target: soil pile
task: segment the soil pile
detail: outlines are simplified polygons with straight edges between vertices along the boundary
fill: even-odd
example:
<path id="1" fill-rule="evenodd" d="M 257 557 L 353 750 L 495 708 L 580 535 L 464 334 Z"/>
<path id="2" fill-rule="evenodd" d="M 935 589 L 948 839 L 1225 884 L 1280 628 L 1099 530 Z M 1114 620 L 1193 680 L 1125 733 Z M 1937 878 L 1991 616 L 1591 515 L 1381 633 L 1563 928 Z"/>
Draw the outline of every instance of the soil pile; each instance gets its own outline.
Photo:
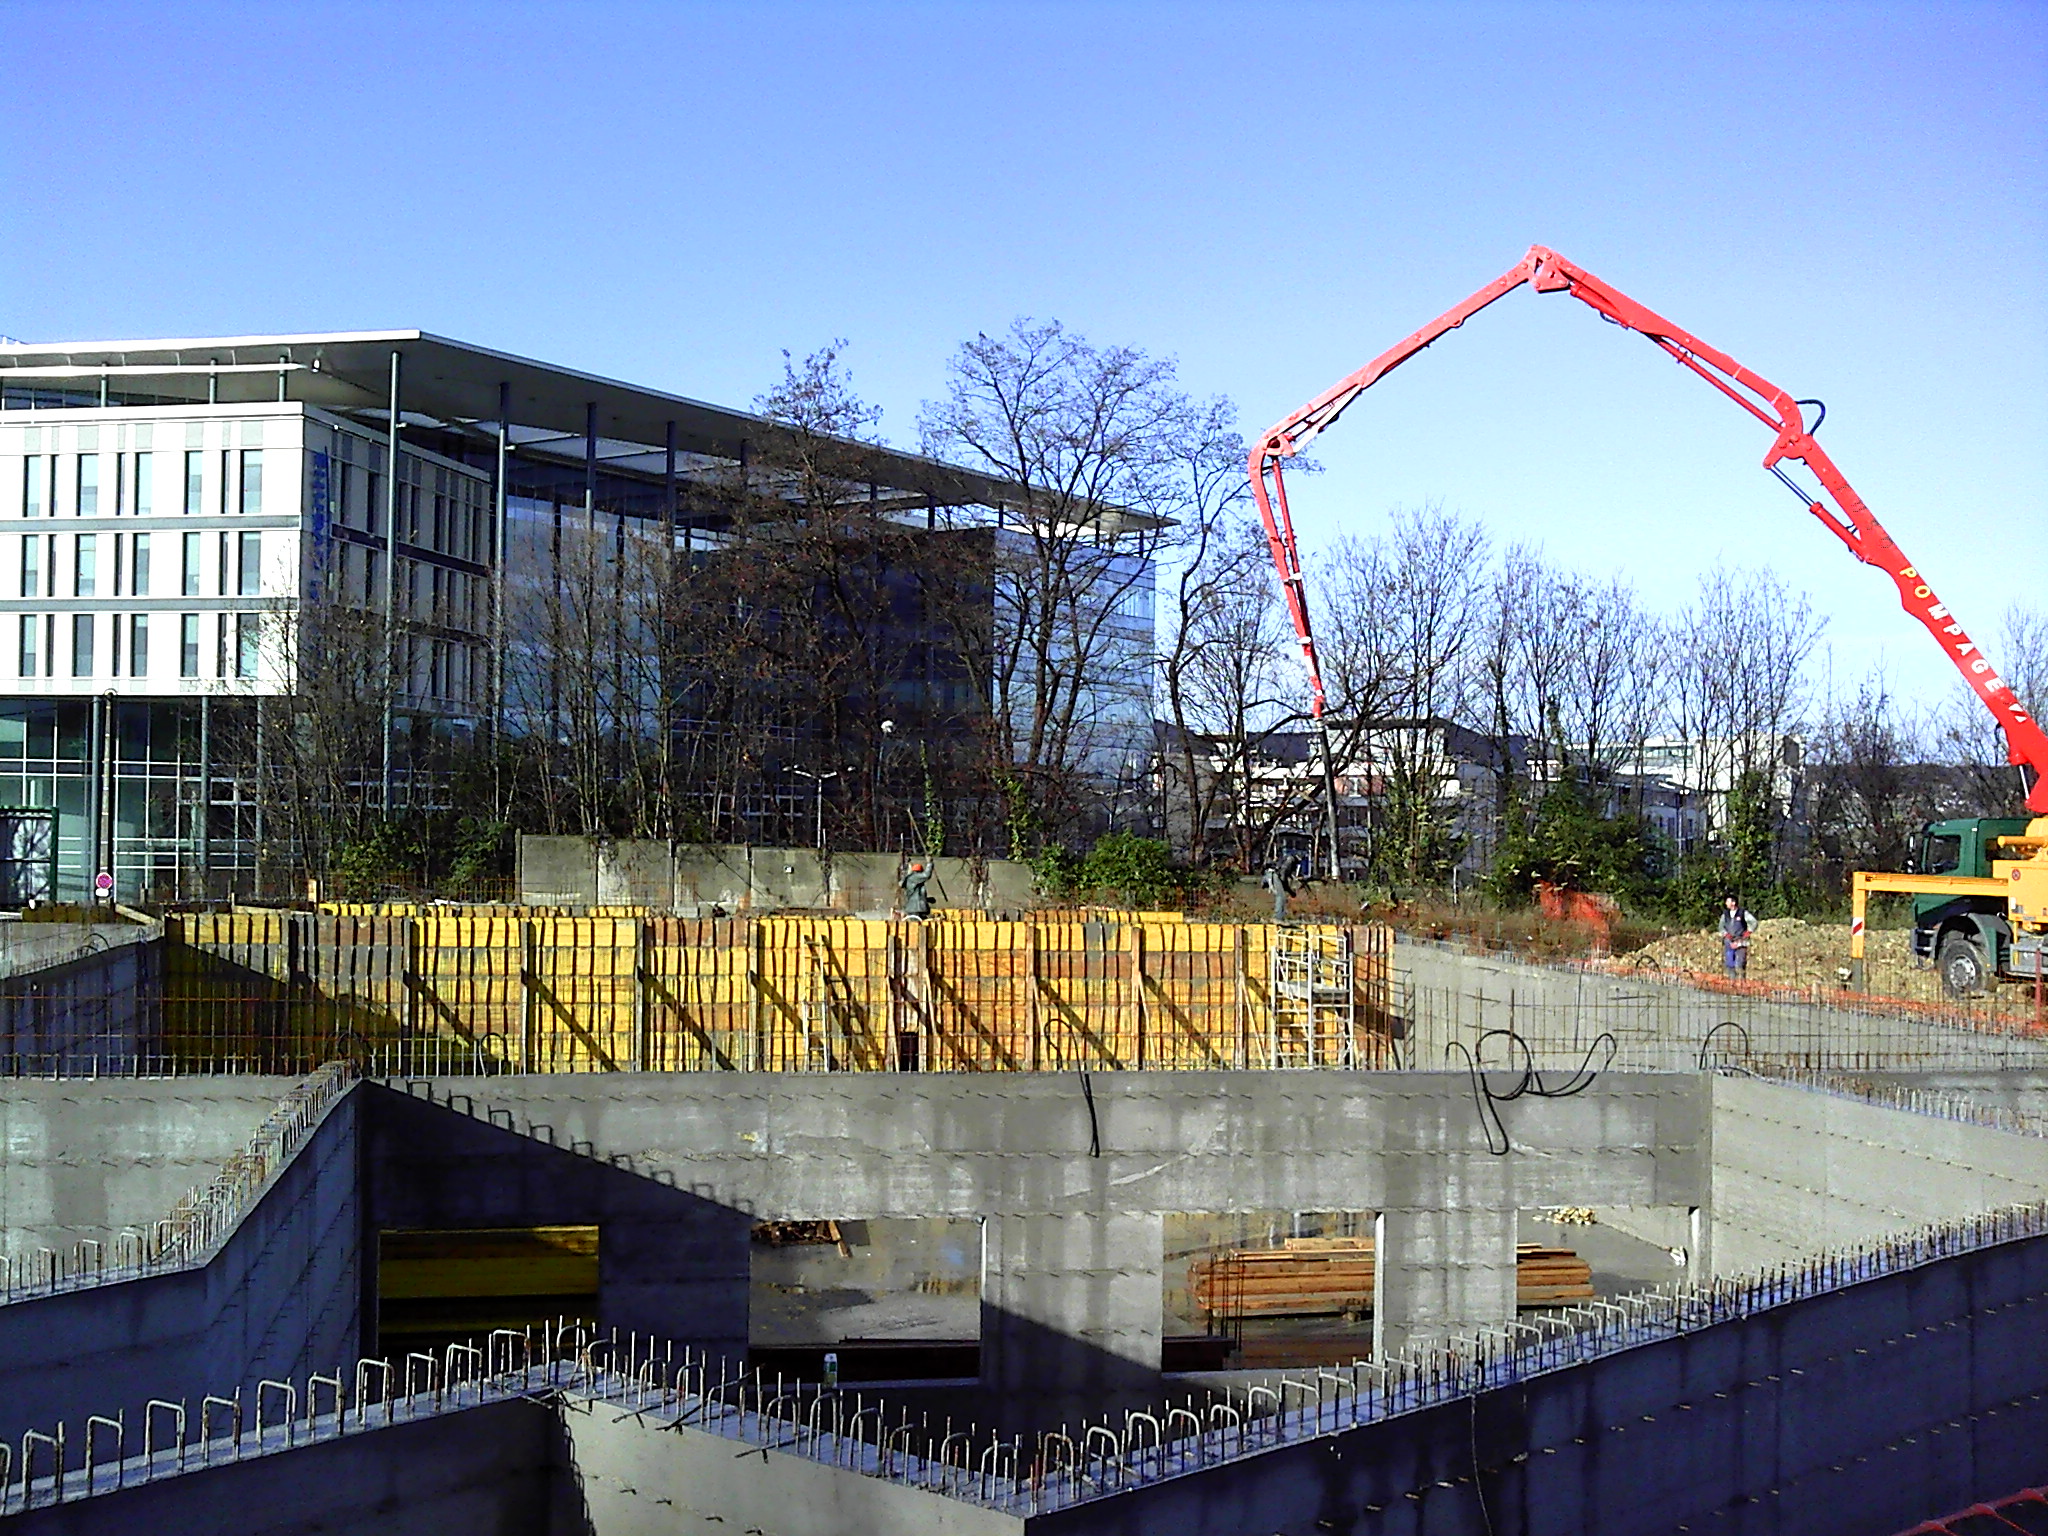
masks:
<path id="1" fill-rule="evenodd" d="M 1756 982 L 1797 987 L 1841 985 L 1841 970 L 1850 964 L 1850 926 L 1814 923 L 1792 917 L 1760 920 L 1753 936 L 1747 978 Z M 1940 981 L 1932 969 L 1914 965 L 1906 929 L 1873 929 L 1866 932 L 1866 989 L 1873 994 L 1925 1001 L 1942 1000 Z M 1659 940 L 1621 957 L 1621 963 L 1647 969 L 1721 973 L 1723 944 L 1716 930 L 1677 935 Z"/>

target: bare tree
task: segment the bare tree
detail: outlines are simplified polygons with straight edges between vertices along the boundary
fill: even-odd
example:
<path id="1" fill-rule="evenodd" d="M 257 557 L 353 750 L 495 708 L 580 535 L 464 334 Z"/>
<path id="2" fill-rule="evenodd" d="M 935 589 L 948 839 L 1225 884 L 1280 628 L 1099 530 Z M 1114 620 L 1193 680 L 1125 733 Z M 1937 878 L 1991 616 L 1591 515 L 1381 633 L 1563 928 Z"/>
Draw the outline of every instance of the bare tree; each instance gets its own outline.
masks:
<path id="1" fill-rule="evenodd" d="M 1718 568 L 1702 576 L 1696 601 L 1678 616 L 1671 630 L 1671 703 L 1674 728 L 1691 755 L 1693 782 L 1707 794 L 1709 807 L 1745 776 L 1770 787 L 1780 817 L 1787 811 L 1777 787 L 1789 740 L 1801 721 L 1807 698 L 1806 667 L 1826 623 L 1813 613 L 1810 600 L 1770 570 L 1730 571 Z"/>
<path id="2" fill-rule="evenodd" d="M 1473 636 L 1482 615 L 1490 541 L 1481 527 L 1432 503 L 1417 510 L 1395 510 L 1388 538 L 1340 541 L 1326 561 L 1323 652 L 1338 762 L 1363 765 L 1380 786 L 1381 809 L 1370 858 L 1384 878 L 1413 880 L 1435 872 L 1445 862 L 1448 822 L 1437 806 L 1445 771 L 1439 724 L 1463 714 L 1483 671 Z"/>
<path id="3" fill-rule="evenodd" d="M 924 406 L 919 422 L 925 450 L 1010 483 L 1012 499 L 994 510 L 989 548 L 989 596 L 953 606 L 956 630 L 987 665 L 968 669 L 987 728 L 987 765 L 1001 792 L 1012 853 L 1021 854 L 1054 829 L 1071 823 L 1090 788 L 1149 736 L 1152 564 L 1192 492 L 1183 471 L 1191 432 L 1200 435 L 1204 419 L 1175 385 L 1174 364 L 1125 346 L 1097 347 L 1053 322 L 1019 320 L 1000 336 L 981 335 L 961 345 L 949 365 L 947 394 Z M 952 527 L 986 524 L 973 510 L 947 509 Z"/>

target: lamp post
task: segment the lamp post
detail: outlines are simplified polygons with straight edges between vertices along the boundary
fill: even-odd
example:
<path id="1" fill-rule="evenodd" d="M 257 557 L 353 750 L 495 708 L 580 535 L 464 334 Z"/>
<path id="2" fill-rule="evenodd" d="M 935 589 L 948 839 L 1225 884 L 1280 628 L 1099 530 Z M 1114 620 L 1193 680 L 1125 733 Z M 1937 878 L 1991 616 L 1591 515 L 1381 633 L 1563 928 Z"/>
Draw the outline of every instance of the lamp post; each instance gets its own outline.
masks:
<path id="1" fill-rule="evenodd" d="M 792 766 L 789 771 L 799 776 L 812 780 L 816 788 L 816 846 L 821 855 L 824 851 L 825 845 L 823 829 L 823 802 L 825 781 L 841 776 L 842 770 L 834 770 L 822 773 L 816 773 Z"/>

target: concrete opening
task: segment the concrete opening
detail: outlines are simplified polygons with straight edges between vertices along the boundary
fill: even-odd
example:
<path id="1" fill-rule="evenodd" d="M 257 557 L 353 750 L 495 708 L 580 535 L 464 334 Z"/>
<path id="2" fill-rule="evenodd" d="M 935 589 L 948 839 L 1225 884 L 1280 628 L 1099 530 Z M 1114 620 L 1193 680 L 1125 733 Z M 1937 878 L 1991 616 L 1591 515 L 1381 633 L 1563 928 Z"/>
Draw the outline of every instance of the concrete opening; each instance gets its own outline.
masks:
<path id="1" fill-rule="evenodd" d="M 472 1343 L 497 1329 L 542 1328 L 560 1321 L 596 1329 L 599 1312 L 599 1227 L 592 1225 L 511 1228 L 382 1230 L 378 1233 L 376 1280 L 376 1347 L 394 1358 L 415 1351 L 440 1355 L 450 1343 Z"/>
<path id="2" fill-rule="evenodd" d="M 1251 1211 L 1220 1214 L 1169 1214 L 1163 1218 L 1162 1309 L 1162 1368 L 1168 1372 L 1287 1368 L 1346 1362 L 1371 1355 L 1374 1215 L 1364 1211 Z"/>
<path id="3" fill-rule="evenodd" d="M 806 1380 L 826 1380 L 829 1355 L 839 1381 L 852 1383 L 974 1379 L 979 1374 L 983 1224 L 968 1218 L 885 1218 L 864 1220 L 756 1222 L 749 1247 L 749 1359 L 756 1366 Z"/>

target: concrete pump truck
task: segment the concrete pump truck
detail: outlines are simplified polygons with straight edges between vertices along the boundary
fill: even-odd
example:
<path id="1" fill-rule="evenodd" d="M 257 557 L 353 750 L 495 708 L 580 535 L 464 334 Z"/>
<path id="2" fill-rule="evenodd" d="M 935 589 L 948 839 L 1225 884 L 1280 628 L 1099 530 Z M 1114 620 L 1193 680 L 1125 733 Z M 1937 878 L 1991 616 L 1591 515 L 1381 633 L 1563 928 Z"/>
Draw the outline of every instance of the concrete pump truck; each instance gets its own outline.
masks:
<path id="1" fill-rule="evenodd" d="M 1775 438 L 1762 463 L 1854 557 L 1891 577 L 1904 610 L 1922 625 L 1995 718 L 2025 786 L 2026 817 L 1965 819 L 1928 824 L 1913 869 L 1902 873 L 1855 872 L 1852 876 L 1851 983 L 1861 986 L 1867 898 L 1874 890 L 1913 896 L 1913 952 L 1938 967 L 1945 990 L 1960 997 L 1983 992 L 1995 976 L 2043 979 L 2048 938 L 2048 736 L 1813 438 L 1827 412 L 1820 401 L 1794 397 L 1545 247 L 1536 246 L 1508 271 L 1283 419 L 1257 440 L 1249 456 L 1250 481 L 1308 675 L 1312 729 L 1320 750 L 1329 873 L 1338 875 L 1337 800 L 1321 673 L 1282 467 L 1382 377 L 1524 283 L 1539 293 L 1566 292 L 1606 319 L 1643 336 L 1770 428 Z M 1803 464 L 1820 486 L 1812 491 L 1787 471 L 1789 463 Z M 1818 414 L 1809 428 L 1802 411 L 1810 405 Z"/>

